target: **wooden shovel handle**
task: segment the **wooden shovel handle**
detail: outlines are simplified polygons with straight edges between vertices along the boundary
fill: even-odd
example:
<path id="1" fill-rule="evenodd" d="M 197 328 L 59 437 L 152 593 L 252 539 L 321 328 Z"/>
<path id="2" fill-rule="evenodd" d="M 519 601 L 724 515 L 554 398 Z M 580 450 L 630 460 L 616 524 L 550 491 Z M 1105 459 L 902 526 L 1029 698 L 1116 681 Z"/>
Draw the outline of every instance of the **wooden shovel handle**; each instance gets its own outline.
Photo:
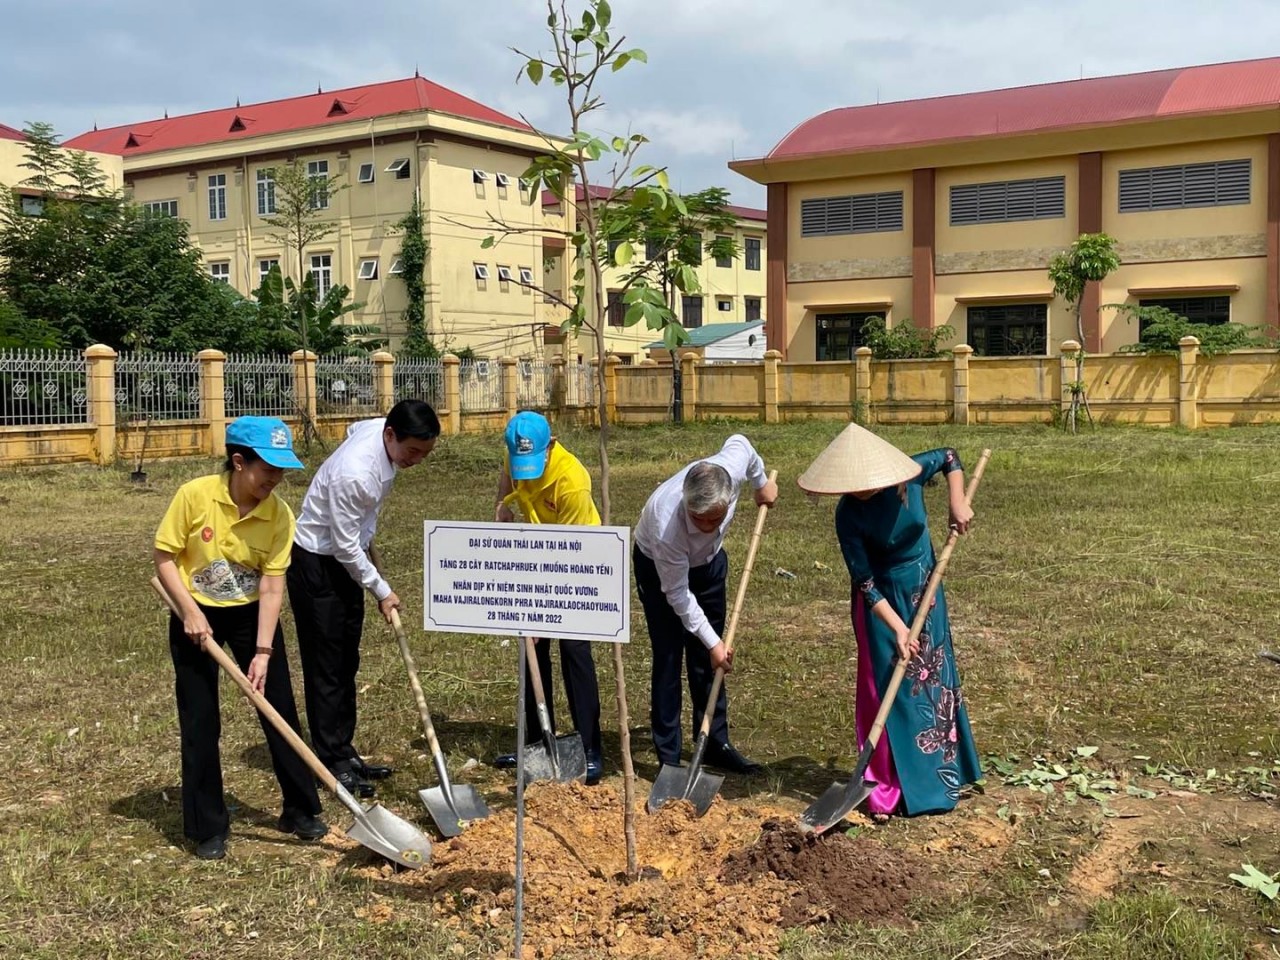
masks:
<path id="1" fill-rule="evenodd" d="M 429 710 L 402 624 L 398 610 L 393 608 L 391 612 L 391 622 L 408 675 L 415 701 L 423 724 L 430 748 L 433 754 L 440 752 L 438 741 Z"/>
<path id="2" fill-rule="evenodd" d="M 734 645 L 738 623 L 762 534 L 764 523 L 770 509 L 769 505 L 759 505 L 757 515 L 744 566 L 729 619 L 728 626 L 723 638 L 727 654 L 732 652 Z M 700 729 L 700 737 L 708 734 L 714 711 L 715 704 L 724 678 L 723 668 L 717 668 L 709 694 L 708 701 Z M 773 470 L 768 474 L 767 482 L 776 482 L 777 471 Z"/>
<path id="3" fill-rule="evenodd" d="M 254 689 L 252 684 L 234 661 L 216 641 L 206 640 L 202 643 L 202 649 L 234 680 L 257 710 L 263 715 L 304 761 L 318 779 L 332 792 L 336 792 L 337 784 L 333 774 L 324 766 L 296 732 L 264 697 Z M 181 613 L 158 577 L 153 576 L 150 581 L 152 587 L 173 614 L 181 619 Z"/>
<path id="4" fill-rule="evenodd" d="M 918 639 L 928 617 L 932 603 L 960 533 L 952 527 L 945 545 L 937 559 L 915 613 L 910 629 L 908 642 Z M 877 745 L 907 668 L 908 661 L 900 659 L 883 694 L 881 705 L 866 741 L 872 749 Z M 991 449 L 984 449 L 971 476 L 965 495 L 965 504 L 970 505 L 982 477 L 991 454 Z"/>
<path id="5" fill-rule="evenodd" d="M 545 708 L 545 697 L 540 670 L 537 660 L 535 637 L 522 637 L 522 641 L 526 646 L 526 664 L 532 683 L 536 705 L 541 708 Z"/>

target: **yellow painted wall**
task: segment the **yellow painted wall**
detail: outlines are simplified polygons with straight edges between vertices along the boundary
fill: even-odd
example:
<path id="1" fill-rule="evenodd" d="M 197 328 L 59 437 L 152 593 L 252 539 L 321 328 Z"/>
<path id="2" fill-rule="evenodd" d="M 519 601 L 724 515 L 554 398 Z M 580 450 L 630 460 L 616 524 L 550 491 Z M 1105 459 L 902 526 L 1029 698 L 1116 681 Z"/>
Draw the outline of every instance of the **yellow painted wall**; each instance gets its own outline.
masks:
<path id="1" fill-rule="evenodd" d="M 892 303 L 886 312 L 888 323 L 893 324 L 911 317 L 911 280 L 909 276 L 879 279 L 788 283 L 787 328 L 789 332 L 788 361 L 804 363 L 816 360 L 817 346 L 817 314 L 823 312 L 844 312 L 847 304 Z"/>
<path id="2" fill-rule="evenodd" d="M 841 261 L 872 260 L 895 257 L 911 257 L 912 179 L 910 172 L 885 175 L 856 177 L 791 184 L 788 190 L 788 258 L 790 263 L 801 264 L 833 263 Z M 904 228 L 900 231 L 806 238 L 801 236 L 801 203 L 807 199 L 902 191 Z"/>
<path id="3" fill-rule="evenodd" d="M 20 187 L 24 181 L 30 177 L 33 172 L 22 167 L 27 149 L 25 141 L 0 138 L 0 183 L 8 187 Z M 122 189 L 124 182 L 122 159 L 118 156 L 96 153 L 89 151 L 78 151 L 86 154 L 97 162 L 100 169 L 107 179 L 108 189 L 117 190 Z"/>
<path id="4" fill-rule="evenodd" d="M 936 254 L 941 257 L 948 254 L 1064 247 L 1078 235 L 1077 222 L 1078 185 L 1076 156 L 1006 163 L 942 168 L 937 171 L 935 180 Z M 954 226 L 950 225 L 950 190 L 952 186 L 998 181 L 1039 178 L 1063 175 L 1065 182 L 1065 217 L 1007 223 Z"/>

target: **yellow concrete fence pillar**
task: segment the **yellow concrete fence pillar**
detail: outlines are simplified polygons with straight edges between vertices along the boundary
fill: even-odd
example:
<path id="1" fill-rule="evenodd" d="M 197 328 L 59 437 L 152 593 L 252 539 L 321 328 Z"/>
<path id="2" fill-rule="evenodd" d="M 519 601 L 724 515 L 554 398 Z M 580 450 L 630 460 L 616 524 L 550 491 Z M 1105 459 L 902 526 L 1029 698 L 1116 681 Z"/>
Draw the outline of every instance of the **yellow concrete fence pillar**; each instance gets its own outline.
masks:
<path id="1" fill-rule="evenodd" d="M 442 420 L 442 431 L 455 436 L 461 432 L 460 361 L 460 357 L 448 352 L 441 359 L 443 378 L 444 416 Z"/>
<path id="2" fill-rule="evenodd" d="M 697 354 L 691 351 L 682 354 L 679 359 L 681 367 L 681 409 L 683 422 L 692 422 L 696 419 L 698 398 L 696 365 L 697 359 Z"/>
<path id="3" fill-rule="evenodd" d="M 371 359 L 373 366 L 375 403 L 379 412 L 385 415 L 395 403 L 394 378 L 394 370 L 395 356 L 389 352 L 379 350 L 372 354 Z"/>
<path id="4" fill-rule="evenodd" d="M 605 380 L 606 416 L 609 423 L 616 423 L 618 419 L 617 405 L 618 407 L 617 369 L 621 364 L 621 360 L 618 356 L 611 354 L 605 358 Z"/>
<path id="5" fill-rule="evenodd" d="M 549 360 L 551 382 L 549 396 L 551 410 L 559 412 L 565 405 L 566 388 L 565 375 L 566 364 L 563 357 L 557 356 Z"/>
<path id="6" fill-rule="evenodd" d="M 966 344 L 958 344 L 953 349 L 953 399 L 952 422 L 959 425 L 966 425 L 970 424 L 969 405 L 969 390 L 970 358 L 974 351 L 972 347 Z"/>
<path id="7" fill-rule="evenodd" d="M 294 394 L 296 402 L 303 413 L 305 420 L 314 421 L 317 412 L 316 379 L 316 363 L 317 355 L 312 351 L 297 350 L 290 355 L 294 365 Z"/>
<path id="8" fill-rule="evenodd" d="M 87 411 L 89 422 L 94 425 L 97 463 L 107 465 L 114 462 L 116 451 L 115 361 L 118 353 L 107 345 L 95 344 L 85 349 L 84 356 L 86 365 Z"/>
<path id="9" fill-rule="evenodd" d="M 504 410 L 508 420 L 517 413 L 519 408 L 516 358 L 508 356 L 499 358 L 500 386 Z"/>
<path id="10" fill-rule="evenodd" d="M 854 419 L 861 424 L 866 425 L 872 423 L 871 406 L 871 367 L 872 349 L 863 345 L 855 350 L 854 387 Z"/>
<path id="11" fill-rule="evenodd" d="M 225 384 L 225 353 L 215 349 L 205 349 L 198 353 L 200 396 L 200 417 L 208 422 L 208 451 L 212 457 L 223 457 L 226 451 L 225 439 L 227 426 Z"/>
<path id="12" fill-rule="evenodd" d="M 779 366 L 782 356 L 781 352 L 775 349 L 771 349 L 764 352 L 762 369 L 763 383 L 763 418 L 766 423 L 779 423 Z"/>
<path id="13" fill-rule="evenodd" d="M 1064 418 L 1069 415 L 1072 395 L 1071 386 L 1075 379 L 1075 361 L 1076 355 L 1081 349 L 1079 342 L 1069 339 L 1062 342 L 1060 349 L 1059 380 L 1059 400 L 1061 413 Z"/>
<path id="14" fill-rule="evenodd" d="M 1198 338 L 1189 335 L 1179 339 L 1179 368 L 1178 403 L 1179 425 L 1187 429 L 1197 429 L 1199 425 L 1199 413 L 1194 381 L 1200 343 Z"/>

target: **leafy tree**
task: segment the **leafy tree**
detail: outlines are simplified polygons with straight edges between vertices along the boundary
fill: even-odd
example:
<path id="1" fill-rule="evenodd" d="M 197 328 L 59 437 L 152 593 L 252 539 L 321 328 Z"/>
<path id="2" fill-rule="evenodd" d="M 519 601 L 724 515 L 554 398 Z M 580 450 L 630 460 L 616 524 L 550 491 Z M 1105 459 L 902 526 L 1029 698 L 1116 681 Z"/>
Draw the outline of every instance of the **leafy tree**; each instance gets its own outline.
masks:
<path id="1" fill-rule="evenodd" d="M 282 277 L 278 266 L 273 266 L 256 293 L 258 318 L 280 330 L 282 349 L 291 352 L 307 342 L 309 349 L 320 355 L 358 355 L 380 347 L 384 341 L 377 337 L 379 330 L 374 326 L 343 323 L 343 318 L 362 307 L 360 303 L 346 302 L 350 289 L 341 283 L 332 287 L 323 298 L 317 298 L 314 275 L 307 271 L 300 286 L 290 277 Z"/>
<path id="2" fill-rule="evenodd" d="M 1184 336 L 1195 336 L 1200 342 L 1199 351 L 1207 356 L 1234 350 L 1273 346 L 1274 342 L 1259 328 L 1232 322 L 1217 324 L 1196 323 L 1164 307 L 1142 307 L 1130 304 L 1107 305 L 1115 309 L 1129 321 L 1137 320 L 1140 325 L 1139 342 L 1119 347 L 1122 353 L 1179 353 L 1179 342 Z"/>
<path id="3" fill-rule="evenodd" d="M 18 308 L 5 298 L 0 297 L 0 349 L 56 349 L 61 345 L 57 330 L 42 320 L 32 320 L 24 316 Z"/>
<path id="4" fill-rule="evenodd" d="M 1054 283 L 1054 294 L 1061 297 L 1075 313 L 1079 348 L 1075 356 L 1075 378 L 1068 386 L 1071 391 L 1071 404 L 1064 424 L 1072 433 L 1076 432 L 1080 410 L 1082 406 L 1092 425 L 1093 419 L 1088 404 L 1084 373 L 1084 366 L 1086 354 L 1081 302 L 1088 283 L 1101 281 L 1122 264 L 1114 248 L 1115 239 L 1104 233 L 1080 234 L 1067 251 L 1057 254 L 1051 259 L 1048 270 L 1049 278 Z"/>
<path id="5" fill-rule="evenodd" d="M 400 252 L 401 278 L 406 287 L 407 303 L 404 315 L 406 335 L 400 349 L 402 356 L 417 358 L 437 358 L 441 354 L 426 330 L 425 305 L 426 286 L 424 276 L 428 247 L 424 235 L 423 213 L 420 200 L 416 194 L 410 211 L 395 225 L 404 234 Z"/>
<path id="6" fill-rule="evenodd" d="M 941 344 L 954 336 L 954 329 L 948 325 L 941 325 L 928 330 L 919 329 L 910 319 L 904 319 L 890 328 L 883 319 L 873 317 L 865 321 L 861 329 L 862 344 L 872 349 L 872 358 L 879 360 L 932 358 L 944 357 L 948 353 Z"/>

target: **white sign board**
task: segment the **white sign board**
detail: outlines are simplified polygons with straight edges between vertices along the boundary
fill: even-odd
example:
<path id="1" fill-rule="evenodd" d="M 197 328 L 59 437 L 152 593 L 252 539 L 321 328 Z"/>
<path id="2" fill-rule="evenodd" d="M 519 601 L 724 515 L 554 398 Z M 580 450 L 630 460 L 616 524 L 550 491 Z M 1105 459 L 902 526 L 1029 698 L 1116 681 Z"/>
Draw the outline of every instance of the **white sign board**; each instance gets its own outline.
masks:
<path id="1" fill-rule="evenodd" d="M 626 527 L 464 522 L 427 520 L 424 524 L 424 629 L 433 631 L 628 642 L 630 623 L 630 530 Z"/>

